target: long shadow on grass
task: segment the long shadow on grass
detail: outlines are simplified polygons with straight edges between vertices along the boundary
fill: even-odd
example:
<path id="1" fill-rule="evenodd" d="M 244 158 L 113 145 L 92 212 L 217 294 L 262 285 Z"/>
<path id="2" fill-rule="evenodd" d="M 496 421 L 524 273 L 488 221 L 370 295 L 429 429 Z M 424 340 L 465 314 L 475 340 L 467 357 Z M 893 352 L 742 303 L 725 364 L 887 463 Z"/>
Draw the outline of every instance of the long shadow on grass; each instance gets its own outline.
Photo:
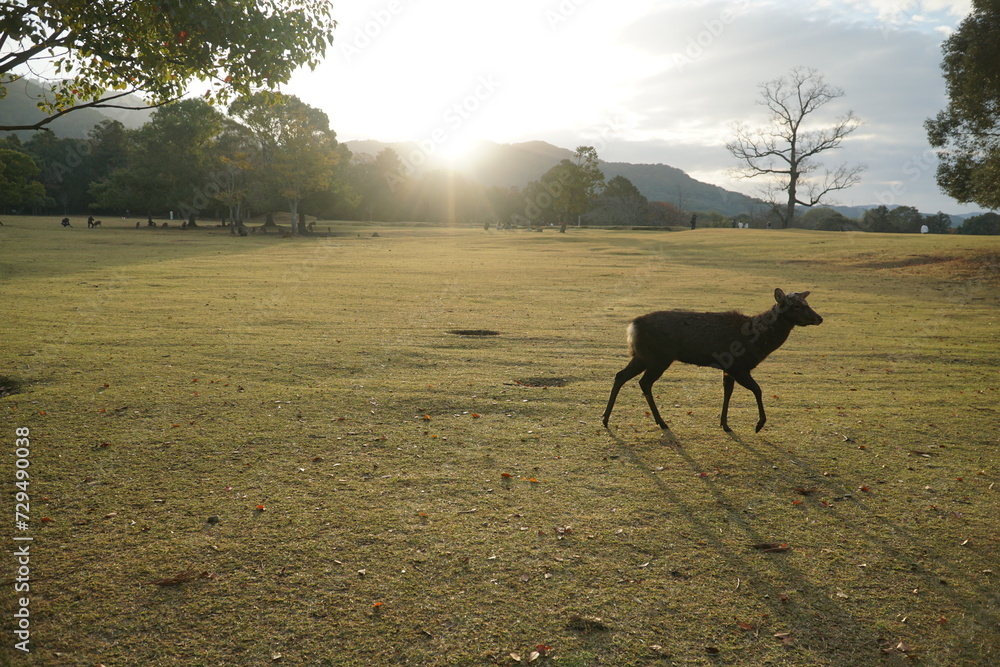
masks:
<path id="1" fill-rule="evenodd" d="M 848 534 L 864 540 L 901 565 L 906 565 L 910 574 L 923 580 L 923 588 L 932 590 L 944 597 L 951 599 L 986 627 L 995 627 L 1000 621 L 1000 617 L 989 611 L 988 606 L 1000 607 L 1000 597 L 996 590 L 986 588 L 963 571 L 948 567 L 949 560 L 939 551 L 931 540 L 922 538 L 897 523 L 873 513 L 865 503 L 854 495 L 836 504 L 841 507 L 846 506 L 864 513 L 865 520 L 853 520 L 842 511 L 835 513 L 835 519 L 844 526 Z M 844 485 L 822 475 L 821 471 L 803 462 L 801 455 L 792 458 L 765 437 L 760 439 L 771 451 L 767 454 L 734 434 L 730 434 L 733 440 L 754 456 L 764 465 L 782 461 L 802 470 L 803 477 L 808 477 L 810 486 L 822 487 L 834 497 L 842 497 Z M 913 562 L 914 556 L 892 546 L 884 537 L 888 535 L 895 536 L 919 551 L 923 559 L 936 563 L 947 572 L 947 577 L 954 581 L 960 581 L 971 590 L 976 590 L 981 598 L 979 601 L 955 597 L 956 587 L 943 583 L 941 574 L 927 569 Z M 784 479 L 787 490 L 802 486 L 802 478 L 793 479 Z"/>
<path id="2" fill-rule="evenodd" d="M 676 452 L 699 477 L 715 500 L 716 508 L 724 513 L 730 524 L 740 529 L 745 536 L 745 549 L 737 551 L 721 541 L 715 528 L 698 517 L 704 512 L 703 506 L 685 499 L 632 448 L 612 431 L 607 432 L 620 449 L 655 486 L 661 495 L 679 512 L 683 515 L 707 546 L 735 571 L 746 572 L 763 592 L 755 598 L 771 607 L 772 618 L 780 620 L 796 631 L 796 640 L 809 649 L 837 653 L 836 649 L 829 648 L 840 643 L 839 637 L 853 637 L 853 643 L 870 646 L 872 655 L 878 655 L 879 645 L 886 640 L 875 633 L 870 624 L 860 621 L 831 600 L 830 591 L 816 585 L 802 572 L 788 562 L 786 553 L 756 555 L 752 546 L 769 542 L 774 536 L 763 536 L 750 524 L 742 513 L 730 508 L 741 505 L 726 496 L 724 488 L 710 476 L 700 473 L 709 473 L 687 451 L 676 437 L 668 431 L 664 435 L 664 441 L 675 446 Z M 780 572 L 782 584 L 780 590 L 772 584 L 773 575 L 754 563 L 761 558 L 767 558 L 768 565 Z M 781 603 L 782 591 L 793 588 L 801 593 L 802 602 L 798 604 Z M 734 436 L 738 444 L 743 441 Z"/>

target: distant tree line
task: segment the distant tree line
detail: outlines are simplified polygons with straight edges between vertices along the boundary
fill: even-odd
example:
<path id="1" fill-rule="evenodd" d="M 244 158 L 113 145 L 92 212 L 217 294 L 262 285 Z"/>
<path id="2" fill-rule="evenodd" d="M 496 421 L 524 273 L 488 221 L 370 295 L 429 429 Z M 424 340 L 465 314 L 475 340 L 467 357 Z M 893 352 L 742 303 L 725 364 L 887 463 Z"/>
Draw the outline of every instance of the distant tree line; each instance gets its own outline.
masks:
<path id="1" fill-rule="evenodd" d="M 921 214 L 915 207 L 899 206 L 891 209 L 883 205 L 866 210 L 860 219 L 850 218 L 831 208 L 818 208 L 812 209 L 798 219 L 795 226 L 826 231 L 859 231 L 883 233 L 921 233 L 926 226 L 928 233 L 942 234 L 953 232 L 963 234 L 1000 234 L 1000 215 L 993 213 L 985 213 L 967 218 L 957 228 L 952 228 L 952 218 L 943 212 L 927 215 Z"/>
<path id="2" fill-rule="evenodd" d="M 296 230 L 303 215 L 327 219 L 435 222 L 533 226 L 602 225 L 677 225 L 686 215 L 670 203 L 650 203 L 627 178 L 618 176 L 605 183 L 594 148 L 579 146 L 574 160 L 565 160 L 525 187 L 486 187 L 447 170 L 417 169 L 427 155 L 400 155 L 388 147 L 376 156 L 353 155 L 336 137 L 325 114 L 294 97 L 260 93 L 234 101 L 226 114 L 201 99 L 186 100 L 156 108 L 149 122 L 134 131 L 111 119 L 94 127 L 85 139 L 60 138 L 48 131 L 39 131 L 23 142 L 12 134 L 0 141 L 0 210 L 6 212 L 125 215 L 135 219 L 167 216 L 231 221 L 272 220 L 275 212 L 286 211 Z"/>
<path id="3" fill-rule="evenodd" d="M 667 202 L 650 202 L 628 178 L 619 175 L 606 181 L 595 149 L 585 145 L 524 187 L 486 187 L 447 170 L 417 169 L 427 155 L 401 155 L 386 147 L 377 156 L 353 155 L 336 137 L 325 114 L 292 96 L 259 93 L 235 100 L 226 114 L 199 98 L 158 107 L 144 126 L 130 131 L 117 121 L 105 121 L 94 127 L 85 139 L 60 138 L 48 131 L 39 131 L 23 142 L 12 134 L 0 142 L 0 212 L 127 215 L 136 220 L 173 214 L 177 219 L 225 220 L 236 230 L 244 222 L 272 224 L 276 213 L 285 212 L 294 232 L 301 233 L 303 217 L 393 222 L 404 221 L 525 227 L 616 226 L 689 227 L 693 214 Z M 951 219 L 941 213 L 925 217 L 913 208 L 879 206 L 855 221 L 827 208 L 814 208 L 791 223 L 810 229 L 916 233 L 925 225 L 932 233 L 950 232 Z M 774 210 L 763 210 L 730 218 L 714 212 L 697 212 L 698 227 L 779 227 L 785 223 Z M 995 213 L 968 219 L 957 231 L 961 233 L 1000 234 Z"/>

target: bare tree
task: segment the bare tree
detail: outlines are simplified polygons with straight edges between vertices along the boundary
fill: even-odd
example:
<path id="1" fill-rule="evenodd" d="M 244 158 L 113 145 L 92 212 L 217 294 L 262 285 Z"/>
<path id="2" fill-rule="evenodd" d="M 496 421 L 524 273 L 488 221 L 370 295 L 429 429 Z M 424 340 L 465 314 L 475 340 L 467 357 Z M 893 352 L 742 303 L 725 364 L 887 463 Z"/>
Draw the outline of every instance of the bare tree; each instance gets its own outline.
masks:
<path id="1" fill-rule="evenodd" d="M 751 129 L 741 122 L 734 124 L 735 138 L 725 146 L 740 164 L 733 171 L 738 177 L 749 178 L 767 175 L 770 179 L 765 191 L 781 220 L 783 229 L 793 222 L 796 204 L 809 207 L 818 204 L 829 193 L 848 188 L 858 182 L 865 165 L 841 165 L 834 169 L 827 169 L 821 177 L 813 174 L 820 166 L 817 156 L 824 152 L 839 148 L 843 139 L 861 126 L 861 120 L 851 111 L 829 123 L 812 122 L 811 115 L 826 104 L 845 95 L 843 90 L 827 84 L 821 74 L 812 68 L 796 67 L 787 75 L 760 85 L 760 104 L 768 108 L 770 124 L 765 128 Z"/>

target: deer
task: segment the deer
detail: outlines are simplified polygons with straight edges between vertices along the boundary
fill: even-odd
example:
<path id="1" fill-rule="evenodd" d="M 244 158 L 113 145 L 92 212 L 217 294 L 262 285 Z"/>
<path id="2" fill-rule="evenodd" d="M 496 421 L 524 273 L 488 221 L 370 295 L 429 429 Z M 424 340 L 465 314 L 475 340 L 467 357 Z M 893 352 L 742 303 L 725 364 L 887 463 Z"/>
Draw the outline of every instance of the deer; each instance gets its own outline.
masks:
<path id="1" fill-rule="evenodd" d="M 608 403 L 602 421 L 606 428 L 620 388 L 629 380 L 643 373 L 639 385 L 657 425 L 663 430 L 669 430 L 657 408 L 651 390 L 652 386 L 674 361 L 722 370 L 724 392 L 720 426 L 727 432 L 732 432 L 727 420 L 730 399 L 736 382 L 752 392 L 757 402 L 758 416 L 755 432 L 759 432 L 767 422 L 760 385 L 752 378 L 751 373 L 763 360 L 783 344 L 795 326 L 820 325 L 824 319 L 805 302 L 811 292 L 785 293 L 778 287 L 774 292 L 775 305 L 757 316 L 747 316 L 737 311 L 721 312 L 696 312 L 677 310 L 652 312 L 634 319 L 627 328 L 627 341 L 632 358 L 626 367 L 616 374 Z"/>

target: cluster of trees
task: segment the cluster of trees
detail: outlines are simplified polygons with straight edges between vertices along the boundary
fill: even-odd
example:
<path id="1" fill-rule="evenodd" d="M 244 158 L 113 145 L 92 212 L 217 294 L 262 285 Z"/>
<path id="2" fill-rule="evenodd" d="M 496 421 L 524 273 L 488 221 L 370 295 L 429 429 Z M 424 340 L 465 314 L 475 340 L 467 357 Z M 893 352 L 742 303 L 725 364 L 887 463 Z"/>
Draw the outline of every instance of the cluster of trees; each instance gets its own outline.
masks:
<path id="1" fill-rule="evenodd" d="M 498 223 L 538 226 L 577 224 L 624 225 L 678 225 L 685 214 L 667 202 L 650 203 L 626 177 L 618 176 L 605 182 L 594 147 L 579 146 L 574 160 L 565 160 L 524 188 L 485 187 L 444 170 L 417 172 L 389 147 L 376 156 L 354 155 L 336 139 L 325 114 L 293 97 L 260 93 L 234 101 L 227 116 L 202 99 L 187 100 L 159 107 L 146 125 L 131 131 L 116 121 L 103 121 L 84 139 L 60 138 L 48 131 L 37 132 L 23 144 L 14 134 L 0 142 L 0 202 L 9 211 L 88 213 L 140 217 L 165 215 L 246 221 L 286 210 L 295 226 L 302 215 L 359 220 Z"/>
<path id="2" fill-rule="evenodd" d="M 299 206 L 306 198 L 331 191 L 339 166 L 347 161 L 350 153 L 336 141 L 325 114 L 294 98 L 260 93 L 234 101 L 227 117 L 203 99 L 184 100 L 157 108 L 148 124 L 130 131 L 116 121 L 106 121 L 95 127 L 86 139 L 59 138 L 46 131 L 37 132 L 23 145 L 14 135 L 5 139 L 3 159 L 16 154 L 25 166 L 20 171 L 42 185 L 45 194 L 23 183 L 21 197 L 4 198 L 5 205 L 61 212 L 102 212 L 124 215 L 127 211 L 137 216 L 161 215 L 171 210 L 181 217 L 208 214 L 241 221 L 249 210 L 269 211 L 286 208 L 297 223 Z"/>
<path id="3" fill-rule="evenodd" d="M 961 234 L 986 235 L 1000 234 L 1000 215 L 993 213 L 985 213 L 967 218 L 957 227 L 953 228 L 950 216 L 940 212 L 929 215 L 921 214 L 915 207 L 901 206 L 890 209 L 884 205 L 867 210 L 860 219 L 850 218 L 833 209 L 827 208 L 815 208 L 804 214 L 796 225 L 804 228 L 831 231 L 858 231 L 888 233 L 921 233 L 926 226 L 928 233 L 940 234 L 953 232 Z"/>
<path id="4" fill-rule="evenodd" d="M 675 205 L 665 202 L 650 202 L 628 178 L 618 175 L 605 182 L 605 176 L 598 166 L 599 158 L 596 149 L 588 146 L 578 146 L 572 159 L 565 159 L 550 169 L 537 180 L 530 182 L 519 196 L 524 202 L 522 213 L 532 225 L 558 225 L 564 229 L 566 225 L 647 225 L 662 226 L 679 224 L 684 214 Z"/>

